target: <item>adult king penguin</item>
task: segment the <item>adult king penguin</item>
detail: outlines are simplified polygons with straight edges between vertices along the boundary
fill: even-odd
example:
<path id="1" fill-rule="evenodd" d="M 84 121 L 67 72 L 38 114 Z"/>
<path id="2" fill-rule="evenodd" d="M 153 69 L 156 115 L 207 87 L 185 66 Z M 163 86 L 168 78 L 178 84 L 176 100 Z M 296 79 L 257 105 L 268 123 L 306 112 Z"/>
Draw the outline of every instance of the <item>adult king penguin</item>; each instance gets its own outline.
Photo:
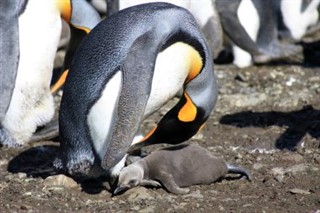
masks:
<path id="1" fill-rule="evenodd" d="M 61 16 L 72 25 L 87 32 L 99 22 L 100 18 L 97 12 L 85 1 L 61 0 L 50 1 L 34 0 L 25 0 L 17 1 L 5 0 L 0 2 L 0 8 L 1 12 L 0 17 L 0 39 L 0 51 L 1 55 L 0 64 L 0 95 L 1 99 L 0 116 L 0 144 L 10 146 L 14 146 L 21 145 L 28 141 L 38 126 L 44 125 L 52 118 L 54 111 L 54 106 L 52 96 L 49 88 L 52 74 L 54 57 L 57 49 L 61 31 Z"/>
<path id="2" fill-rule="evenodd" d="M 148 134 L 139 144 L 147 144 L 163 143 L 178 144 L 194 136 L 208 118 L 215 104 L 217 97 L 217 86 L 213 69 L 212 54 L 192 15 L 185 9 L 166 3 L 150 3 L 132 7 L 119 11 L 103 21 L 94 28 L 88 36 L 83 39 L 75 53 L 66 82 L 60 108 L 60 121 L 61 155 L 55 162 L 55 166 L 64 170 L 72 175 L 93 176 L 96 166 L 112 175 L 117 174 L 124 164 L 125 156 L 138 130 L 143 119 L 158 109 L 183 88 L 184 92 L 180 100 L 160 121 L 157 127 Z"/>

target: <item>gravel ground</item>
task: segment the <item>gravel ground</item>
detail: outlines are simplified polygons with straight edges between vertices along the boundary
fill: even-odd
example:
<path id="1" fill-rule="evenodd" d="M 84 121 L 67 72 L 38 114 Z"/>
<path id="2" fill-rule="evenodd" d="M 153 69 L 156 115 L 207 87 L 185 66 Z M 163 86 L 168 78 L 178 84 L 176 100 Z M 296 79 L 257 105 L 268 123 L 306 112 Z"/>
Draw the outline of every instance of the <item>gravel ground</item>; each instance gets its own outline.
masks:
<path id="1" fill-rule="evenodd" d="M 150 189 L 139 187 L 132 189 L 121 195 L 113 197 L 109 191 L 110 187 L 106 182 L 96 181 L 90 181 L 83 183 L 77 183 L 72 179 L 63 175 L 53 175 L 51 163 L 60 143 L 49 141 L 33 143 L 18 149 L 0 148 L 0 212 L 297 212 L 320 213 L 320 102 L 319 98 L 320 88 L 320 68 L 297 64 L 282 64 L 263 66 L 254 66 L 244 69 L 239 69 L 231 65 L 220 65 L 215 67 L 219 85 L 219 99 L 215 109 L 206 125 L 189 143 L 197 143 L 220 156 L 224 157 L 227 162 L 244 167 L 251 173 L 253 180 L 249 181 L 228 178 L 210 185 L 192 186 L 189 194 L 183 195 L 173 195 L 162 189 Z M 146 129 L 151 128 L 172 102 L 164 109 L 147 119 L 144 125 Z"/>

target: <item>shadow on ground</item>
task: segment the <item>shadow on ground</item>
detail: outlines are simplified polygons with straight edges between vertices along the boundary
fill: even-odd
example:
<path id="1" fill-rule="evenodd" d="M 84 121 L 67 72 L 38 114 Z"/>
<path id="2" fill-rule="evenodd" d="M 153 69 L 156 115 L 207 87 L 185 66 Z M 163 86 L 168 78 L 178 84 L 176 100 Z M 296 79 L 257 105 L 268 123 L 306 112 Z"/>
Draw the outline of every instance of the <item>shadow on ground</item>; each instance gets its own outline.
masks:
<path id="1" fill-rule="evenodd" d="M 311 106 L 304 106 L 301 110 L 289 112 L 277 112 L 273 111 L 267 112 L 257 112 L 247 111 L 223 116 L 220 120 L 220 123 L 223 124 L 230 125 L 242 128 L 247 127 L 262 127 L 274 126 L 287 127 L 287 130 L 277 139 L 275 143 L 275 147 L 279 149 L 285 149 L 293 151 L 296 150 L 297 146 L 304 136 L 308 134 L 317 139 L 320 139 L 320 110 L 316 110 Z"/>

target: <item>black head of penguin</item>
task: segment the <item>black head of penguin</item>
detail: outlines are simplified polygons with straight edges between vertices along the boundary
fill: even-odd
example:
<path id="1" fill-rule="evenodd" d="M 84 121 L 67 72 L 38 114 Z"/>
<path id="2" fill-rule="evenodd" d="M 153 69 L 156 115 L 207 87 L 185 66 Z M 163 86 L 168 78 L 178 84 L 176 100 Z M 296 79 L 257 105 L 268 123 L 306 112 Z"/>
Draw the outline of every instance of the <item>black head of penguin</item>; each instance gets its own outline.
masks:
<path id="1" fill-rule="evenodd" d="M 196 66 L 188 60 L 184 60 L 185 69 L 180 69 L 176 72 L 164 73 L 165 75 L 179 73 L 170 83 L 179 89 L 184 85 L 185 92 L 189 98 L 188 104 L 193 106 L 196 114 L 198 108 L 204 111 L 201 123 L 197 120 L 196 131 L 205 122 L 213 108 L 216 100 L 216 84 L 213 70 L 212 55 L 192 15 L 184 9 L 167 3 L 150 3 L 128 8 L 112 15 L 95 27 L 87 37 L 80 44 L 75 54 L 65 86 L 60 109 L 60 126 L 62 159 L 62 163 L 71 174 L 76 173 L 89 174 L 91 166 L 95 163 L 95 158 L 99 158 L 102 162 L 102 167 L 108 171 L 114 168 L 124 157 L 148 109 L 150 113 L 158 108 L 168 100 L 155 98 L 156 103 L 152 101 L 151 97 L 159 97 L 152 94 L 157 81 L 155 77 L 157 72 L 163 73 L 163 69 L 157 70 L 156 62 L 161 52 L 166 50 L 178 43 L 182 43 L 182 51 L 191 59 L 196 51 L 200 58 L 197 64 L 201 65 L 193 72 L 191 68 Z M 160 90 L 159 94 L 170 93 L 170 90 Z M 188 125 L 195 121 L 192 119 L 184 123 Z M 175 65 L 174 61 L 170 61 L 169 66 Z M 163 86 L 168 82 L 161 82 Z M 149 108 L 153 103 L 153 109 Z M 179 121 L 178 117 L 174 118 Z"/>

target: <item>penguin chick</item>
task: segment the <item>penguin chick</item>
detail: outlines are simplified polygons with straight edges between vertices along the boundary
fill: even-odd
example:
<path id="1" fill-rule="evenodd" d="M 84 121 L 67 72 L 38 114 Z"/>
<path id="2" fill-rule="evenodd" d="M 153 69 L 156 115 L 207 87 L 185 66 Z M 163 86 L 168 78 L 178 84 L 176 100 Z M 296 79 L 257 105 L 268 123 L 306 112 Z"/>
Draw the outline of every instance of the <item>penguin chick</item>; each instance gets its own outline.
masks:
<path id="1" fill-rule="evenodd" d="M 114 192 L 114 194 L 118 194 L 130 188 L 140 185 L 157 187 L 161 185 L 170 192 L 176 194 L 184 194 L 189 192 L 189 188 L 181 188 L 194 185 L 205 184 L 210 184 L 222 178 L 228 173 L 239 174 L 250 180 L 250 176 L 246 170 L 242 168 L 227 164 L 222 158 L 218 158 L 213 155 L 207 150 L 197 145 L 189 144 L 191 145 L 179 145 L 156 151 L 136 162 L 122 169 L 120 173 L 117 187 Z"/>

